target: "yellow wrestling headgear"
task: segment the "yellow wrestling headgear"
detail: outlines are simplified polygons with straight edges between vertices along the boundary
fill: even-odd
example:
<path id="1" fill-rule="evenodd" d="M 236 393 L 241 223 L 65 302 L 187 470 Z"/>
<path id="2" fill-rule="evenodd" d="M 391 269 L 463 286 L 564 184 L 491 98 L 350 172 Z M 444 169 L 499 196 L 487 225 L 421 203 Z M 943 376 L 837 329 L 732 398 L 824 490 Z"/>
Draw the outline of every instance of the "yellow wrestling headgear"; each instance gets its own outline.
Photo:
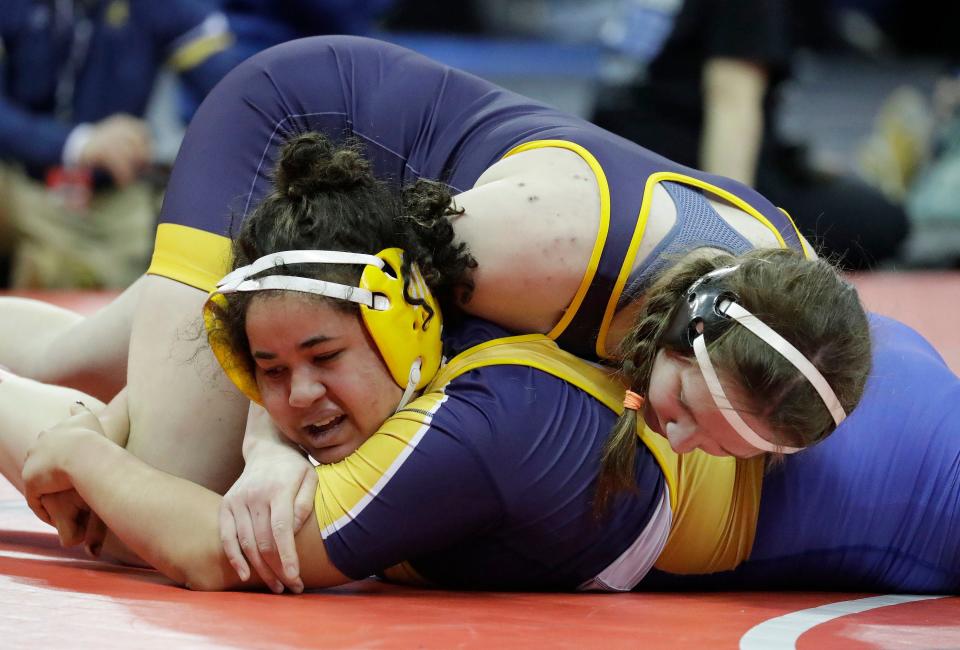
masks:
<path id="1" fill-rule="evenodd" d="M 225 294 L 265 290 L 289 290 L 315 294 L 358 303 L 363 321 L 396 383 L 405 390 L 399 408 L 407 403 L 415 390 L 425 387 L 438 371 L 442 356 L 441 330 L 442 322 L 439 308 L 416 265 L 412 263 L 409 293 L 412 298 L 424 301 L 422 305 L 408 303 L 404 296 L 404 280 L 401 272 L 403 252 L 398 248 L 388 248 L 374 256 L 347 252 L 306 250 L 277 252 L 263 256 L 251 264 L 234 270 L 222 279 L 211 293 L 204 307 L 204 321 L 210 346 L 226 374 L 240 390 L 252 400 L 261 403 L 261 397 L 250 365 L 243 354 L 234 350 L 223 328 L 220 315 L 226 306 Z M 365 266 L 358 287 L 297 276 L 271 275 L 258 278 L 253 277 L 268 269 L 295 264 L 352 264 Z"/>

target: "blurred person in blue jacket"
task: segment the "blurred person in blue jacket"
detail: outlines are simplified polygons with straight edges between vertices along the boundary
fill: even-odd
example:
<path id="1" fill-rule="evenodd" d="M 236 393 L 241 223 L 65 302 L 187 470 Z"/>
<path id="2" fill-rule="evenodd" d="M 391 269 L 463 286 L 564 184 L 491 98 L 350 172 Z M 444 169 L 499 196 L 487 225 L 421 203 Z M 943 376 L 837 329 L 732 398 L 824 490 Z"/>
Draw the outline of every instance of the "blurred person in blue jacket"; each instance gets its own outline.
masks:
<path id="1" fill-rule="evenodd" d="M 394 4 L 394 0 L 220 0 L 220 6 L 228 18 L 231 30 L 237 38 L 237 46 L 245 57 L 282 42 L 308 36 L 326 34 L 345 34 L 364 35 L 370 33 L 379 17 Z"/>
<path id="2" fill-rule="evenodd" d="M 216 5 L 227 19 L 230 32 L 236 40 L 232 51 L 238 60 L 242 60 L 272 46 L 291 40 L 318 35 L 334 34 L 365 35 L 371 34 L 381 18 L 394 6 L 396 0 L 205 0 Z M 206 93 L 207 88 L 200 88 L 196 84 L 184 83 L 178 87 L 178 109 L 180 122 L 189 122 Z M 401 0 L 400 5 L 408 4 Z"/>
<path id="3" fill-rule="evenodd" d="M 152 158 L 153 139 L 144 118 L 158 73 L 166 66 L 203 94 L 239 61 L 226 20 L 214 5 L 195 0 L 169 0 L 160 4 L 141 0 L 6 0 L 0 19 L 0 219 L 8 232 L 3 241 L 12 259 L 11 282 L 20 287 L 124 287 L 143 272 L 151 250 L 158 199 L 157 185 L 146 181 Z"/>

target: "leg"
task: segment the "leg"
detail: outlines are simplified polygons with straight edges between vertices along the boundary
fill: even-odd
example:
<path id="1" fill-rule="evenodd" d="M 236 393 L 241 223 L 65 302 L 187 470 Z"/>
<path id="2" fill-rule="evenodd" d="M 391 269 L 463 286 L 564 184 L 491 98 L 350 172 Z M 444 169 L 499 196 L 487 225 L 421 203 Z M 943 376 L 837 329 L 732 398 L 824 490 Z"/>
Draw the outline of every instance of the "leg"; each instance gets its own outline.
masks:
<path id="1" fill-rule="evenodd" d="M 202 330 L 201 311 L 205 293 L 165 278 L 146 276 L 101 311 L 87 319 L 42 303 L 9 298 L 0 300 L 0 360 L 15 372 L 77 386 L 98 388 L 92 393 L 108 398 L 123 386 L 125 366 L 129 390 L 131 430 L 127 449 L 153 465 L 221 492 L 226 490 L 242 469 L 241 444 L 247 403 L 221 371 L 206 345 Z M 129 363 L 125 345 L 130 340 Z"/>
<path id="2" fill-rule="evenodd" d="M 86 317 L 42 302 L 17 298 L 0 298 L 0 362 L 17 374 L 44 382 L 70 386 L 106 401 L 116 394 L 125 382 L 131 324 L 143 280 L 139 280 L 115 300 L 92 316 Z"/>
<path id="3" fill-rule="evenodd" d="M 133 322 L 128 369 L 128 393 L 131 430 L 126 449 L 159 469 L 190 480 L 221 493 L 227 490 L 242 470 L 241 446 L 248 402 L 226 378 L 206 344 L 200 311 L 206 297 L 204 292 L 163 277 L 146 276 Z"/>
<path id="4" fill-rule="evenodd" d="M 88 205 L 70 205 L 64 198 L 43 185 L 24 176 L 16 183 L 13 218 L 20 241 L 12 271 L 12 284 L 20 288 L 124 288 L 133 282 L 146 269 L 152 244 L 157 211 L 156 194 L 146 182 L 139 182 L 120 189 L 111 189 L 94 192 Z"/>
<path id="5" fill-rule="evenodd" d="M 87 395 L 72 389 L 44 384 L 0 371 L 0 472 L 22 493 L 21 471 L 26 454 L 39 432 L 69 417 L 71 405 L 79 399 L 96 412 L 103 408 L 103 404 Z"/>

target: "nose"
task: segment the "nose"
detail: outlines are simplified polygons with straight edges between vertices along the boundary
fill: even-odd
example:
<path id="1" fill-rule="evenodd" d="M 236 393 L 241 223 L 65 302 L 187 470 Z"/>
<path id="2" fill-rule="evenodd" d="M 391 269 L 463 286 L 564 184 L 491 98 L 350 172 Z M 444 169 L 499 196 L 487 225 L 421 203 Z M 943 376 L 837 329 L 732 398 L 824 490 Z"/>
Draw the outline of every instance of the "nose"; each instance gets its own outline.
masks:
<path id="1" fill-rule="evenodd" d="M 311 406 L 326 393 L 326 387 L 311 369 L 305 369 L 301 370 L 294 370 L 291 376 L 289 399 L 290 406 L 299 408 Z"/>
<path id="2" fill-rule="evenodd" d="M 672 421 L 666 424 L 665 430 L 665 434 L 672 448 L 676 453 L 681 454 L 694 450 L 698 447 L 697 427 L 692 423 L 680 423 Z"/>

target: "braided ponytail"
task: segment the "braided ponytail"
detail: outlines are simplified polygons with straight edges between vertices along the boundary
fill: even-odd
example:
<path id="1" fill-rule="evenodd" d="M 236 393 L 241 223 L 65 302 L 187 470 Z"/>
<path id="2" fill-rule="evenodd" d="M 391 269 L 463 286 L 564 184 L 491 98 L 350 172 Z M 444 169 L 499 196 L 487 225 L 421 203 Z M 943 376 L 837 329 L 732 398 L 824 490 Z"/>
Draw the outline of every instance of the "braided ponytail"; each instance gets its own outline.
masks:
<path id="1" fill-rule="evenodd" d="M 657 280 L 646 293 L 646 298 L 634 325 L 620 343 L 621 375 L 629 384 L 628 388 L 642 395 L 647 393 L 660 338 L 669 323 L 674 309 L 694 282 L 707 273 L 730 263 L 733 258 L 729 256 L 720 256 L 710 259 L 696 258 L 682 262 L 669 273 Z M 595 501 L 596 512 L 603 512 L 610 498 L 619 492 L 635 488 L 635 471 L 637 436 L 640 412 L 624 408 L 604 446 Z"/>

